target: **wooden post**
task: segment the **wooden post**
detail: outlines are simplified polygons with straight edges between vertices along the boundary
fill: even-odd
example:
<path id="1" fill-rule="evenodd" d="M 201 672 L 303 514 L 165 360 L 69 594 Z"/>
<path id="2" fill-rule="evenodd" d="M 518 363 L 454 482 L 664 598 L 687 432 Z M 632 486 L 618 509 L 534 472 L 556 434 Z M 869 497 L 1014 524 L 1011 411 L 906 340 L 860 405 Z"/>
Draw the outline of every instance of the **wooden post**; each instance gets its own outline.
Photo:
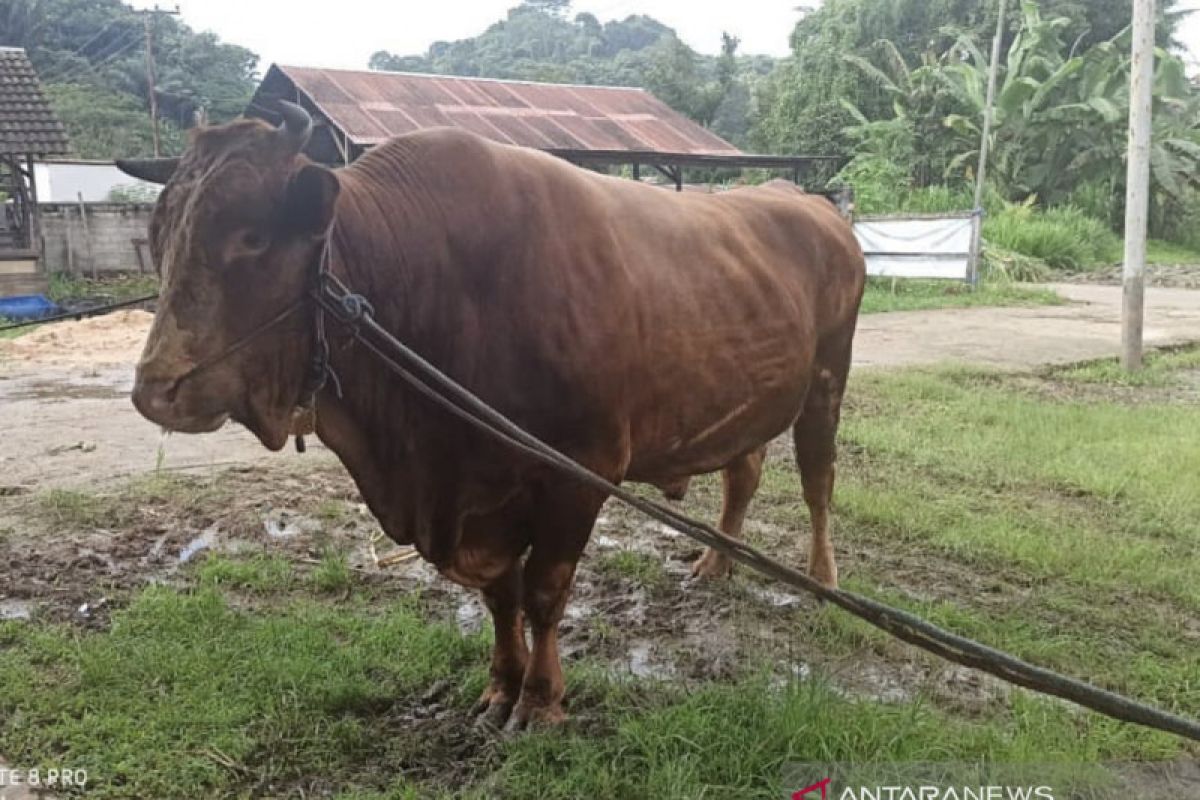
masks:
<path id="1" fill-rule="evenodd" d="M 1129 132 L 1123 282 L 1122 341 L 1122 367 L 1133 372 L 1142 367 L 1143 351 L 1144 296 L 1144 275 L 1150 187 L 1150 158 L 1152 139 L 1152 103 L 1154 60 L 1155 0 L 1134 0 L 1133 11 Z"/>
<path id="2" fill-rule="evenodd" d="M 981 216 L 985 190 L 986 173 L 990 144 L 990 137 L 994 114 L 994 105 L 1005 20 L 1006 0 L 999 0 L 997 27 L 992 45 L 991 56 L 978 163 L 973 212 Z M 982 252 L 982 219 L 979 219 L 973 228 L 969 269 L 969 280 L 972 286 L 978 285 L 979 263 Z"/>
<path id="3" fill-rule="evenodd" d="M 156 5 L 153 9 L 143 10 L 143 15 L 145 42 L 145 67 L 148 92 L 149 108 L 152 130 L 154 157 L 159 157 L 161 153 L 159 119 L 156 92 L 156 75 L 153 45 L 153 30 L 152 23 L 153 15 L 161 13 L 176 15 L 180 13 L 177 7 L 175 11 L 160 10 Z"/>
<path id="4" fill-rule="evenodd" d="M 81 192 L 77 192 L 78 206 L 90 268 L 92 279 L 95 280 L 98 278 L 98 273 L 89 226 L 85 204 Z"/>
<path id="5" fill-rule="evenodd" d="M 72 232 L 69 217 L 64 214 L 64 218 L 65 222 L 64 227 L 66 238 L 67 263 L 68 273 L 73 276 L 77 274 L 74 245 Z"/>
<path id="6" fill-rule="evenodd" d="M 147 13 L 143 15 L 145 42 L 145 67 L 148 92 L 150 118 L 151 122 L 154 156 L 159 157 L 161 152 L 160 143 L 160 135 L 157 108 L 155 68 L 153 50 L 153 38 L 151 22 L 151 14 Z"/>
<path id="7" fill-rule="evenodd" d="M 29 210 L 29 247 L 37 253 L 40 262 L 44 247 L 41 236 L 40 211 L 38 204 L 36 181 L 33 155 L 28 155 L 27 160 L 28 194 Z"/>

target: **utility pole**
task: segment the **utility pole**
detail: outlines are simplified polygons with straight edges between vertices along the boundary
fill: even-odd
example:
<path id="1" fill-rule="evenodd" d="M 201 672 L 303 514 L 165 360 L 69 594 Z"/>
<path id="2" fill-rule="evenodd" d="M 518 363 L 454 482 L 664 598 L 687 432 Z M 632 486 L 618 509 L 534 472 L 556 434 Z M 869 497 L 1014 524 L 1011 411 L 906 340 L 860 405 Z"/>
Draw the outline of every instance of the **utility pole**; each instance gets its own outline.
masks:
<path id="1" fill-rule="evenodd" d="M 1130 372 L 1142 368 L 1143 351 L 1144 281 L 1149 204 L 1151 146 L 1152 142 L 1152 99 L 1154 66 L 1155 0 L 1134 0 L 1133 7 L 1130 106 L 1123 282 L 1122 337 L 1122 366 Z"/>
<path id="2" fill-rule="evenodd" d="M 979 262 L 982 251 L 982 208 L 984 199 L 986 172 L 989 153 L 991 131 L 994 115 L 994 104 L 997 85 L 1002 42 L 1005 24 L 1006 0 L 999 0 L 998 17 L 996 31 L 992 46 L 983 122 L 976 181 L 973 212 L 977 216 L 973 221 L 974 226 L 971 250 L 971 285 L 977 284 L 979 273 Z"/>
<path id="3" fill-rule="evenodd" d="M 176 16 L 180 13 L 178 7 L 173 11 L 161 10 L 156 4 L 153 9 L 142 10 L 145 36 L 145 64 L 153 142 L 154 157 L 161 156 L 160 135 L 156 89 L 156 80 L 153 41 L 153 34 L 154 30 L 152 22 L 156 14 L 167 14 Z"/>

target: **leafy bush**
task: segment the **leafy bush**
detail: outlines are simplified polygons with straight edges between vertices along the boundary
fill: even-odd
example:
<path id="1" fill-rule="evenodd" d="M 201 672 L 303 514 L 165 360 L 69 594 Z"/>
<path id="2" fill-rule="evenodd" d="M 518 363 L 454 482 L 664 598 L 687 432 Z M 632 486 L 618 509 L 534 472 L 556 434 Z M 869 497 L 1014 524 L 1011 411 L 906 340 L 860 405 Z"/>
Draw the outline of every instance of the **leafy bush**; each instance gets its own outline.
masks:
<path id="1" fill-rule="evenodd" d="M 1120 260 L 1120 240 L 1105 224 L 1087 215 L 1072 205 L 1038 211 L 1030 203 L 1008 206 L 999 213 L 985 219 L 984 236 L 987 242 L 1011 251 L 1043 260 L 1052 268 L 1079 271 L 1115 263 Z"/>
<path id="2" fill-rule="evenodd" d="M 1077 208 L 1088 216 L 1104 222 L 1115 229 L 1122 224 L 1124 215 L 1124 202 L 1123 189 L 1110 179 L 1101 179 L 1084 182 L 1075 187 L 1067 197 L 1066 203 Z"/>
<path id="3" fill-rule="evenodd" d="M 874 156 L 860 156 L 853 159 L 839 174 L 833 182 L 848 184 L 854 189 L 856 211 L 865 214 L 887 213 L 900 210 L 904 197 L 911 193 L 911 184 L 907 168 L 886 159 Z"/>
<path id="4" fill-rule="evenodd" d="M 981 278 L 987 283 L 1022 282 L 1040 282 L 1048 280 L 1050 271 L 1044 260 L 1003 248 L 988 242 L 983 250 L 982 257 Z"/>
<path id="5" fill-rule="evenodd" d="M 859 155 L 834 178 L 834 183 L 846 183 L 853 187 L 855 194 L 855 207 L 859 214 L 963 212 L 972 208 L 974 194 L 964 185 L 937 185 L 920 188 L 914 187 L 906 167 L 884 158 Z"/>

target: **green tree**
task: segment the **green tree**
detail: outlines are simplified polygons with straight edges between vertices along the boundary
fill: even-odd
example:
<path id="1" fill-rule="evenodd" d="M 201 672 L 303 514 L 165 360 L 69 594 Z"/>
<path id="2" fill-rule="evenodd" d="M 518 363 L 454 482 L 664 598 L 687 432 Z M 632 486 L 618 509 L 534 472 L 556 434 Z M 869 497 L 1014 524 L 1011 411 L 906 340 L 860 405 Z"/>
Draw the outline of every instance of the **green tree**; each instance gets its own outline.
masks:
<path id="1" fill-rule="evenodd" d="M 792 53 L 759 88 L 759 112 L 753 137 L 759 149 L 801 153 L 850 153 L 856 142 L 847 131 L 855 122 L 843 100 L 871 119 L 885 118 L 890 112 L 893 96 L 876 82 L 862 82 L 860 72 L 845 69 L 845 55 L 863 57 L 878 69 L 888 69 L 885 59 L 892 55 L 877 48 L 880 41 L 887 40 L 903 62 L 919 65 L 929 58 L 940 56 L 962 36 L 985 51 L 996 27 L 997 0 L 828 0 L 817 10 L 802 17 L 792 34 Z M 1043 0 L 1044 17 L 1067 20 L 1058 33 L 1068 48 L 1081 52 L 1093 43 L 1108 40 L 1127 26 L 1131 17 L 1132 0 Z M 1162 0 L 1159 42 L 1165 45 L 1171 41 L 1179 21 L 1178 0 Z M 1009 49 L 1023 21 L 1023 9 L 1014 4 L 1007 14 L 1005 49 Z"/>
<path id="2" fill-rule="evenodd" d="M 0 45 L 25 48 L 79 151 L 95 157 L 149 154 L 151 146 L 143 146 L 133 109 L 145 118 L 149 101 L 144 65 L 144 16 L 119 0 L 0 0 Z M 204 108 L 210 121 L 222 121 L 240 115 L 254 90 L 257 56 L 245 48 L 221 42 L 212 33 L 197 33 L 174 17 L 156 14 L 152 20 L 156 42 L 157 84 L 160 115 L 178 128 L 191 127 L 198 109 Z M 99 127 L 107 119 L 127 129 L 104 134 Z M 115 113 L 92 107 L 84 100 L 91 91 L 94 105 L 107 104 Z M 168 132 L 166 146 L 174 146 L 180 140 Z M 139 148 L 112 151 L 105 146 Z"/>
<path id="3" fill-rule="evenodd" d="M 51 84 L 46 87 L 46 93 L 64 123 L 75 154 L 83 158 L 110 159 L 119 154 L 149 155 L 154 151 L 150 120 L 146 111 L 132 95 L 87 85 L 71 83 L 67 84 Z M 160 127 L 164 151 L 179 152 L 183 145 L 183 136 L 172 123 L 168 122 Z"/>
<path id="4" fill-rule="evenodd" d="M 452 42 L 435 42 L 424 54 L 403 56 L 384 51 L 373 53 L 368 63 L 372 69 L 609 85 L 642 86 L 680 112 L 742 143 L 746 138 L 754 108 L 752 85 L 772 68 L 774 61 L 768 57 L 740 57 L 737 38 L 724 34 L 720 56 L 701 55 L 681 41 L 672 29 L 643 14 L 602 23 L 594 14 L 580 13 L 571 20 L 566 19 L 567 3 L 524 2 L 478 36 Z"/>

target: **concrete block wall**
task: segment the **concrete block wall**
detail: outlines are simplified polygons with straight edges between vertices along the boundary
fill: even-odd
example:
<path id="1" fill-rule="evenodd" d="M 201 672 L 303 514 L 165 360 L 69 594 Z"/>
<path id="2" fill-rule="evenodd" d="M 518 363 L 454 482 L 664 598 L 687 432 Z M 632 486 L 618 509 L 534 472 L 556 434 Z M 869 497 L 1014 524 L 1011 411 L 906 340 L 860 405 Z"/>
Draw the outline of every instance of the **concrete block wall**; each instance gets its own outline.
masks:
<path id="1" fill-rule="evenodd" d="M 73 261 L 75 273 L 84 275 L 139 271 L 139 262 L 134 240 L 146 240 L 152 204 L 90 202 L 82 204 L 82 213 L 86 214 L 87 224 L 83 225 L 80 203 L 40 203 L 41 231 L 44 244 L 42 268 L 48 272 L 69 272 Z M 143 260 L 147 271 L 153 270 L 147 247 L 142 244 Z"/>

